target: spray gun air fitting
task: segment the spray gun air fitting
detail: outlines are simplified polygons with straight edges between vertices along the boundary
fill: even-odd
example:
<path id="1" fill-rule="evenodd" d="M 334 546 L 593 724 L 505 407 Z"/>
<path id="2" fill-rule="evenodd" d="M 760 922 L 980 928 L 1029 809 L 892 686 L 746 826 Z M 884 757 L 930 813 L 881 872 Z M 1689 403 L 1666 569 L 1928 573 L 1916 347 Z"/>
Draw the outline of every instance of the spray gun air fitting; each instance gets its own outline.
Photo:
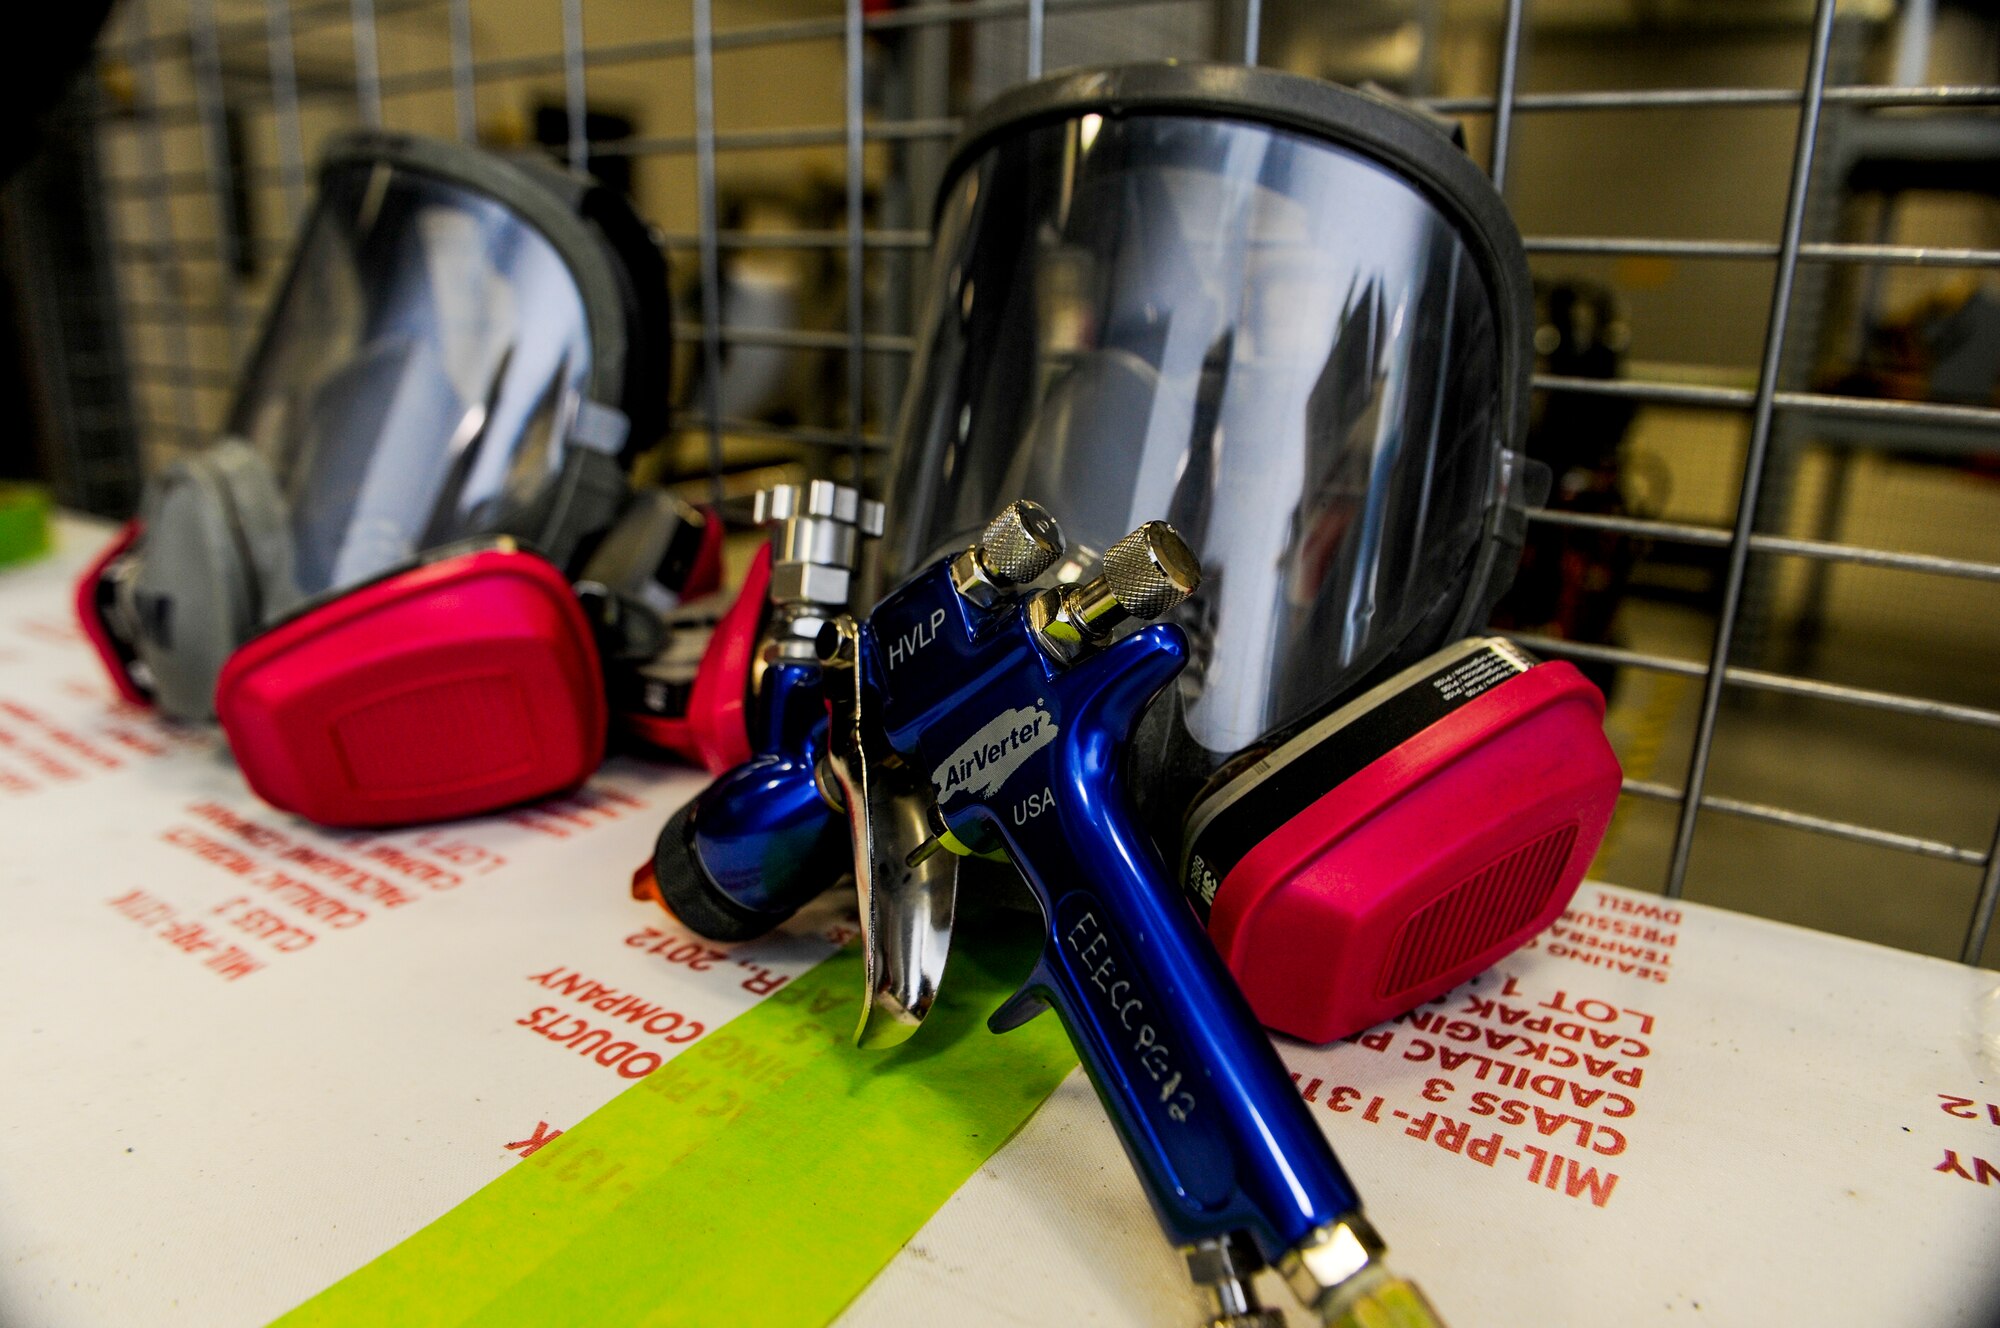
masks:
<path id="1" fill-rule="evenodd" d="M 1328 1328 L 1444 1328 L 1442 1323 L 1416 1284 L 1395 1274 L 1384 1265 L 1385 1244 L 1361 1213 L 1354 1211 L 1315 1229 L 1277 1261 L 1277 1270 L 1302 1305 Z M 1245 1233 L 1239 1231 L 1197 1242 L 1182 1250 L 1190 1278 L 1207 1292 L 1214 1311 L 1202 1328 L 1283 1328 L 1284 1314 L 1260 1304 L 1252 1278 L 1267 1265 Z"/>
<path id="2" fill-rule="evenodd" d="M 764 669 L 780 660 L 811 663 L 816 659 L 815 642 L 823 627 L 846 608 L 858 565 L 862 538 L 882 535 L 884 510 L 882 503 L 864 498 L 852 487 L 816 479 L 804 485 L 778 485 L 756 493 L 753 512 L 756 524 L 772 526 L 772 561 L 769 587 L 770 615 L 754 660 L 753 690 Z"/>
<path id="3" fill-rule="evenodd" d="M 1358 1210 L 1313 1230 L 1278 1261 L 1278 1270 L 1299 1301 L 1331 1328 L 1442 1328 L 1442 1322 L 1416 1284 L 1391 1272 L 1384 1263 L 1385 1243 Z"/>

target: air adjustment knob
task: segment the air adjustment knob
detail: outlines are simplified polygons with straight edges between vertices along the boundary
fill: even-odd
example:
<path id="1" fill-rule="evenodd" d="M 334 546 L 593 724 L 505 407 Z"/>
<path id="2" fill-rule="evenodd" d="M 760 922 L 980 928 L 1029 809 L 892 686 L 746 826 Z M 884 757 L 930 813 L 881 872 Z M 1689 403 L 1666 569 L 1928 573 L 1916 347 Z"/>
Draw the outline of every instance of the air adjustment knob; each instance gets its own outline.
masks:
<path id="1" fill-rule="evenodd" d="M 1025 499 L 1011 503 L 989 522 L 977 543 L 955 557 L 949 570 L 954 588 L 965 599 L 988 610 L 997 607 L 1015 587 L 1034 581 L 1063 555 L 1066 540 L 1053 517 L 1038 504 Z"/>
<path id="2" fill-rule="evenodd" d="M 1116 542 L 1104 555 L 1101 573 L 1085 585 L 1055 587 L 1035 595 L 1026 606 L 1027 623 L 1037 643 L 1050 659 L 1065 666 L 1108 643 L 1112 631 L 1128 620 L 1156 620 L 1186 600 L 1200 585 L 1203 572 L 1194 554 L 1169 524 L 1152 520 Z"/>
<path id="3" fill-rule="evenodd" d="M 1159 618 L 1186 600 L 1199 586 L 1203 575 L 1198 560 L 1175 530 L 1165 521 L 1148 521 L 1113 545 L 1103 557 L 1103 576 L 1119 606 L 1131 617 L 1148 621 Z"/>
<path id="4" fill-rule="evenodd" d="M 1066 540 L 1053 517 L 1040 505 L 1028 500 L 1018 500 L 1008 505 L 987 526 L 980 539 L 979 554 L 987 574 L 1006 585 L 1022 585 L 1037 579 L 1063 555 Z"/>

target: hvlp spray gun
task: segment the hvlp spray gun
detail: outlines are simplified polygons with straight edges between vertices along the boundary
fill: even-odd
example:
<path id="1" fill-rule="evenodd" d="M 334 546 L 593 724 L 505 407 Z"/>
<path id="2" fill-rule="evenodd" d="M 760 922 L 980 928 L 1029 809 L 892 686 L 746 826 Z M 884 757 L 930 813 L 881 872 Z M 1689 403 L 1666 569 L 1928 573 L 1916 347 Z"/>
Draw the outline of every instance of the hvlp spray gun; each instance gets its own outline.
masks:
<path id="1" fill-rule="evenodd" d="M 1527 516 L 1546 488 L 1523 456 L 1534 329 L 1526 256 L 1504 205 L 1450 127 L 1390 100 L 1264 69 L 1174 64 L 1078 70 L 1012 91 L 972 118 L 944 173 L 936 214 L 932 290 L 888 480 L 895 520 L 882 561 L 907 579 L 861 623 L 833 616 L 819 643 L 827 728 L 785 738 L 766 765 L 729 774 L 666 829 L 655 857 L 660 893 L 685 920 L 734 908 L 751 933 L 777 923 L 851 862 L 862 904 L 869 988 L 860 1041 L 893 1043 L 921 1021 L 942 971 L 962 856 L 1006 856 L 1028 879 L 1047 923 L 1044 952 L 1028 984 L 993 1019 L 1005 1029 L 1052 1003 L 1066 1024 L 1169 1233 L 1216 1296 L 1218 1323 L 1270 1322 L 1249 1297 L 1248 1273 L 1273 1263 L 1333 1322 L 1415 1326 L 1433 1319 L 1416 1290 L 1386 1273 L 1356 1197 L 1253 1020 L 1324 1043 L 1435 997 L 1521 943 L 1561 912 L 1602 835 L 1619 783 L 1596 694 L 1574 670 L 1476 633 L 1513 572 Z M 1176 626 L 1150 624 L 1190 594 L 1205 571 L 1212 582 Z M 1026 494 L 1054 507 L 1076 555 L 1043 509 L 1015 502 L 974 539 L 988 513 Z M 851 858 L 826 847 L 835 808 L 850 820 Z M 1178 884 L 1154 854 L 1179 847 Z"/>
<path id="2" fill-rule="evenodd" d="M 1043 953 L 1028 981 L 989 1021 L 1001 1033 L 1054 1006 L 1072 1038 L 1168 1235 L 1188 1252 L 1189 1271 L 1215 1295 L 1217 1324 L 1272 1324 L 1280 1317 L 1258 1307 L 1248 1276 L 1275 1264 L 1304 1303 L 1333 1324 L 1425 1325 L 1435 1321 L 1419 1292 L 1382 1266 L 1383 1245 L 1361 1214 L 1360 1200 L 1151 843 L 1137 830 L 1120 768 L 1142 711 L 1186 664 L 1189 643 L 1179 626 L 1154 623 L 1115 640 L 1119 627 L 1163 617 L 1200 585 L 1200 566 L 1169 525 L 1149 521 L 1105 552 L 1101 575 L 1082 585 L 1022 593 L 1063 554 L 1063 536 L 1043 508 L 1017 501 L 995 518 L 977 544 L 916 574 L 861 620 L 832 618 L 817 639 L 829 724 L 787 753 L 766 753 L 719 781 L 664 831 L 654 866 L 665 901 L 693 926 L 731 909 L 744 922 L 789 912 L 829 879 L 783 845 L 806 840 L 811 797 L 847 812 L 870 987 L 856 1041 L 885 1046 L 909 1036 L 931 1003 L 949 942 L 957 855 L 1006 856 L 1028 880 L 1048 927 Z"/>

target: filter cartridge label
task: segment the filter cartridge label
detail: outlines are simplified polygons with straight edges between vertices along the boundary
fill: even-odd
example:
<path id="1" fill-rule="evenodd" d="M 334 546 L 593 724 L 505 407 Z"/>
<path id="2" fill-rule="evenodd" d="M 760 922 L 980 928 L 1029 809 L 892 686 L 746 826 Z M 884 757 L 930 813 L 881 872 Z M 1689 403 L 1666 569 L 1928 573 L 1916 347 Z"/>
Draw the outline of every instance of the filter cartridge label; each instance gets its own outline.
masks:
<path id="1" fill-rule="evenodd" d="M 1500 638 L 1475 638 L 1457 644 L 1410 667 L 1313 724 L 1241 773 L 1192 809 L 1185 831 L 1181 878 L 1188 897 L 1205 921 L 1223 882 L 1240 861 L 1276 831 L 1347 779 L 1486 692 L 1528 671 L 1538 661 Z"/>

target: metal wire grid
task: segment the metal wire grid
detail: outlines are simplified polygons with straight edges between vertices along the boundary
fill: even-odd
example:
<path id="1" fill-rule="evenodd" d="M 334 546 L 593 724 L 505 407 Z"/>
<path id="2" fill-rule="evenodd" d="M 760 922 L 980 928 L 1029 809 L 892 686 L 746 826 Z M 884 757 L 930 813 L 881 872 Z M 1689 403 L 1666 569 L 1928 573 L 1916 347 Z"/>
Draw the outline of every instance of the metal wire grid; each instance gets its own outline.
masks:
<path id="1" fill-rule="evenodd" d="M 868 120 L 864 107 L 864 34 L 1025 18 L 1027 78 L 1040 74 L 1049 15 L 1138 7 L 1153 0 L 933 0 L 873 14 L 847 0 L 840 16 L 716 30 L 709 0 L 693 0 L 690 35 L 595 47 L 586 44 L 581 0 L 562 0 L 562 49 L 526 57 L 474 59 L 469 0 L 447 0 L 448 65 L 384 76 L 377 60 L 376 16 L 423 6 L 424 0 L 268 0 L 264 23 L 217 22 L 210 0 L 189 0 L 187 29 L 154 35 L 144 0 L 127 0 L 127 35 L 110 43 L 134 69 L 142 174 L 108 184 L 148 199 L 151 238 L 119 247 L 121 259 L 154 262 L 164 277 L 163 301 L 127 304 L 127 318 L 164 323 L 170 364 L 138 363 L 134 374 L 173 386 L 177 419 L 156 425 L 189 442 L 203 437 L 195 389 L 228 387 L 228 369 L 194 364 L 186 329 L 221 324 L 236 355 L 244 317 L 225 280 L 219 307 L 199 309 L 188 299 L 185 262 L 234 263 L 222 214 L 230 188 L 219 50 L 234 37 L 265 41 L 269 50 L 268 100 L 278 128 L 279 164 L 253 170 L 251 184 L 281 186 L 292 222 L 303 206 L 307 167 L 293 43 L 307 27 L 352 24 L 356 113 L 364 125 L 382 125 L 386 98 L 449 88 L 460 139 L 474 138 L 474 91 L 481 80 L 561 74 L 568 125 L 566 158 L 579 167 L 589 155 L 693 155 L 698 196 L 698 231 L 668 234 L 669 245 L 698 255 L 700 322 L 676 326 L 676 339 L 697 345 L 709 395 L 678 423 L 705 432 L 711 470 L 720 475 L 724 434 L 770 436 L 845 453 L 854 472 L 887 442 L 863 420 L 865 358 L 913 354 L 913 336 L 868 329 L 862 282 L 849 276 L 844 332 L 729 326 L 721 322 L 721 250 L 752 248 L 837 251 L 856 275 L 870 252 L 917 253 L 931 242 L 924 230 L 867 227 L 862 153 L 869 142 L 949 141 L 961 127 L 956 117 Z M 1960 958 L 1978 962 L 2000 902 L 2000 829 L 1983 849 L 1709 793 L 1706 786 L 1722 699 L 1729 688 L 1788 695 L 1999 730 L 2000 711 L 1732 665 L 1753 554 L 2000 583 L 2000 564 L 1775 535 L 1754 528 L 1779 415 L 1880 425 L 1918 422 L 2000 431 L 2000 409 L 1856 398 L 1780 387 L 1800 264 L 1887 265 L 1973 269 L 2000 268 L 2000 250 L 1808 241 L 1804 229 L 1822 123 L 1827 107 L 1985 107 L 2000 105 L 2000 85 L 1918 86 L 1828 85 L 1836 0 L 1817 0 L 1805 78 L 1800 89 L 1725 87 L 1520 93 L 1526 0 L 1505 0 L 1494 95 L 1429 99 L 1442 114 L 1491 117 L 1491 176 L 1504 189 L 1517 116 L 1544 113 L 1686 108 L 1798 108 L 1784 218 L 1777 239 L 1697 240 L 1612 236 L 1528 236 L 1530 254 L 1774 262 L 1776 272 L 1755 387 L 1742 389 L 1687 382 L 1536 376 L 1541 391 L 1606 394 L 1644 403 L 1748 413 L 1752 422 L 1731 526 L 1545 510 L 1531 512 L 1534 522 L 1727 551 L 1716 631 L 1706 661 L 1523 634 L 1522 643 L 1543 652 L 1704 680 L 1687 774 L 1678 785 L 1627 778 L 1625 795 L 1678 806 L 1664 894 L 1682 896 L 1700 814 L 1708 811 L 1978 868 L 1981 875 Z M 836 38 L 842 42 L 844 108 L 841 123 L 729 132 L 717 127 L 713 67 L 717 52 Z M 722 229 L 717 212 L 717 154 L 801 145 L 845 148 L 845 225 L 838 229 L 767 232 Z M 723 344 L 843 352 L 849 417 L 844 428 L 785 426 L 719 416 L 714 397 Z M 588 69 L 683 57 L 692 62 L 693 134 L 592 142 L 584 113 Z M 173 194 L 207 194 L 217 213 L 212 242 L 177 238 L 167 208 Z M 202 170 L 167 170 L 163 128 L 198 124 L 205 144 Z M 183 102 L 161 98 L 155 66 L 185 54 L 196 94 Z M 1261 0 L 1237 0 L 1236 54 L 1255 62 L 1261 24 Z M 255 88 L 229 94 L 238 104 L 261 99 Z"/>

